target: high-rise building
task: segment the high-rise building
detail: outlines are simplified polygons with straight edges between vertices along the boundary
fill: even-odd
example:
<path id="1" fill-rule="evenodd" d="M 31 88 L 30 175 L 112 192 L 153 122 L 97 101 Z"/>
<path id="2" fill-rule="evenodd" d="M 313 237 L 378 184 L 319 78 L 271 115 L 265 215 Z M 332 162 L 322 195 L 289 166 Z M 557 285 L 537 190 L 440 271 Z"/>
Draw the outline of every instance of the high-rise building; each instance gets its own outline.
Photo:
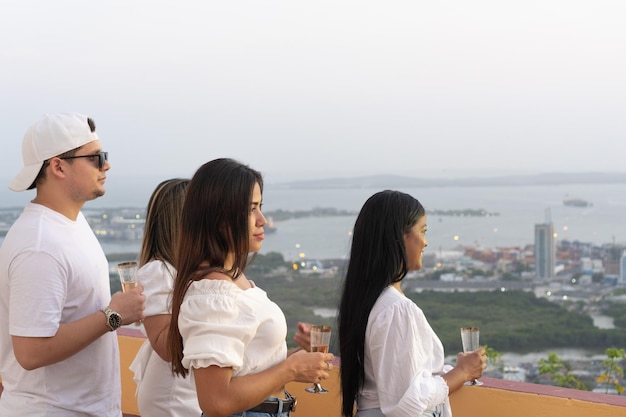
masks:
<path id="1" fill-rule="evenodd" d="M 604 266 L 604 273 L 605 277 L 611 277 L 620 278 L 620 271 L 622 267 L 624 247 L 623 245 L 614 243 L 612 244 L 607 244 L 603 246 L 604 252 L 603 256 Z"/>
<path id="2" fill-rule="evenodd" d="M 617 283 L 620 285 L 626 285 L 626 249 L 622 254 L 622 258 L 620 259 L 619 266 L 619 279 Z"/>
<path id="3" fill-rule="evenodd" d="M 536 224 L 535 227 L 534 252 L 535 256 L 535 265 L 536 277 L 546 279 L 552 278 L 554 276 L 555 264 L 555 249 L 553 223 L 549 222 L 544 224 Z"/>

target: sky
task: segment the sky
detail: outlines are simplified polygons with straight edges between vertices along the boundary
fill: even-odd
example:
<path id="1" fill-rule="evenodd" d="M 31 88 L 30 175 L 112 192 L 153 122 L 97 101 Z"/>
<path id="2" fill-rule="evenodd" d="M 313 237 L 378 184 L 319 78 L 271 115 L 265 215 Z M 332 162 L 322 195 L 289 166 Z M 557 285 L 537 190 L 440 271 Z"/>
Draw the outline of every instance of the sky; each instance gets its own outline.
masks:
<path id="1" fill-rule="evenodd" d="M 370 1 L 366 0 L 266 1 L 204 1 L 118 0 L 98 1 L 0 0 L 0 179 L 7 184 L 21 168 L 21 142 L 25 130 L 47 112 L 75 111 L 92 116 L 112 167 L 108 175 L 161 177 L 190 176 L 203 163 L 218 157 L 232 157 L 261 171 L 269 182 L 383 174 L 438 177 L 555 172 L 626 172 L 626 3 L 622 0 L 526 0 Z"/>

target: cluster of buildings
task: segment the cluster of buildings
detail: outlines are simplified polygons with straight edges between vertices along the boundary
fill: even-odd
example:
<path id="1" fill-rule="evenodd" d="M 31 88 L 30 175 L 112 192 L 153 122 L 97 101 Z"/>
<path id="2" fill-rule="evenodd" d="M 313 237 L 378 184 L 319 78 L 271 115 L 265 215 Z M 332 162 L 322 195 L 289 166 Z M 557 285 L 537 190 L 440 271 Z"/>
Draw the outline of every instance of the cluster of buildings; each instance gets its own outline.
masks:
<path id="1" fill-rule="evenodd" d="M 99 240 L 104 241 L 141 241 L 145 223 L 145 217 L 144 210 L 140 210 L 135 208 L 120 208 L 109 210 L 103 210 L 83 209 L 86 218 Z"/>
<path id="2" fill-rule="evenodd" d="M 576 241 L 556 241 L 554 230 L 551 222 L 546 223 L 535 225 L 534 260 L 535 274 L 538 279 L 548 280 L 561 275 L 570 276 L 583 281 L 601 279 L 607 284 L 626 285 L 626 247 L 615 243 L 602 245 L 598 247 Z"/>
<path id="3" fill-rule="evenodd" d="M 618 285 L 626 285 L 626 245 L 611 243 L 599 245 L 577 241 L 557 240 L 552 223 L 535 224 L 534 243 L 522 247 L 516 246 L 495 248 L 475 246 L 460 247 L 457 251 L 445 252 L 425 252 L 423 264 L 426 273 L 441 269 L 458 271 L 441 274 L 439 278 L 442 281 L 465 281 L 472 278 L 489 280 L 502 279 L 506 281 L 513 281 L 517 279 L 533 281 L 568 281 L 575 280 L 576 284 L 595 283 Z"/>
<path id="4" fill-rule="evenodd" d="M 492 247 L 468 246 L 445 252 L 425 252 L 422 270 L 410 274 L 408 278 L 427 278 L 416 280 L 409 280 L 406 285 L 417 291 L 429 290 L 446 292 L 463 291 L 508 291 L 512 290 L 533 292 L 537 297 L 544 297 L 554 302 L 573 301 L 581 301 L 589 313 L 597 313 L 597 304 L 613 291 L 616 286 L 626 286 L 626 245 L 613 243 L 598 245 L 579 241 L 557 240 L 552 223 L 548 221 L 544 223 L 535 225 L 535 242 L 524 246 Z M 612 300 L 626 302 L 626 296 L 610 296 Z M 603 328 L 612 328 L 612 320 Z M 605 326 L 598 321 L 598 327 Z"/>

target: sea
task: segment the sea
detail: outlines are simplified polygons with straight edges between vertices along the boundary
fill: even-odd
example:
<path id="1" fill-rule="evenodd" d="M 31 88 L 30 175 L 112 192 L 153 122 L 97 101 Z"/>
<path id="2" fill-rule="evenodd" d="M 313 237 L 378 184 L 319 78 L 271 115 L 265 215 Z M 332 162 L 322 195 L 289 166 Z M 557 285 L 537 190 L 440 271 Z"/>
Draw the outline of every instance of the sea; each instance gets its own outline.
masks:
<path id="1" fill-rule="evenodd" d="M 626 184 L 605 185 L 527 186 L 507 187 L 440 187 L 398 189 L 417 198 L 426 207 L 428 249 L 440 252 L 452 251 L 463 246 L 499 247 L 523 246 L 534 243 L 534 224 L 552 222 L 558 239 L 576 240 L 595 244 L 626 243 Z M 283 252 L 286 259 L 292 259 L 303 253 L 309 258 L 340 258 L 349 256 L 350 235 L 359 210 L 368 197 L 381 190 L 368 188 L 350 189 L 309 189 L 305 190 L 273 189 L 268 186 L 264 196 L 264 209 L 268 211 L 273 209 L 304 210 L 316 207 L 332 207 L 352 211 L 354 215 L 347 216 L 294 219 L 276 223 L 277 229 L 275 234 L 267 235 L 263 250 Z M 466 209 L 482 209 L 491 214 L 486 216 L 449 216 L 429 214 L 447 210 L 462 210 Z M 564 196 L 576 196 L 587 200 L 591 205 L 587 207 L 573 207 L 563 205 Z"/>
<path id="2" fill-rule="evenodd" d="M 567 184 L 559 185 L 453 187 L 394 188 L 416 197 L 426 208 L 428 229 L 427 234 L 428 246 L 426 250 L 444 254 L 466 246 L 495 247 L 523 247 L 533 243 L 535 224 L 552 222 L 557 238 L 599 245 L 610 243 L 626 244 L 626 184 Z M 260 253 L 279 252 L 288 260 L 305 259 L 339 259 L 349 257 L 351 233 L 358 212 L 365 201 L 380 188 L 299 188 L 287 187 L 282 184 L 266 184 L 263 197 L 263 209 L 266 214 L 276 210 L 310 210 L 316 208 L 334 208 L 347 211 L 348 215 L 325 217 L 304 217 L 274 222 L 276 232 L 267 233 Z M 85 210 L 106 207 L 135 207 L 144 209 L 155 184 L 122 183 L 114 185 L 108 183 L 106 195 L 85 205 Z M 21 193 L 0 190 L 0 208 L 20 207 L 33 197 L 32 191 Z M 138 250 L 140 242 L 108 242 L 103 244 L 106 253 L 134 252 Z M 482 209 L 491 214 L 484 216 L 454 216 L 434 214 L 441 210 Z M 584 199 L 591 204 L 587 207 L 564 206 L 563 201 L 566 196 Z"/>

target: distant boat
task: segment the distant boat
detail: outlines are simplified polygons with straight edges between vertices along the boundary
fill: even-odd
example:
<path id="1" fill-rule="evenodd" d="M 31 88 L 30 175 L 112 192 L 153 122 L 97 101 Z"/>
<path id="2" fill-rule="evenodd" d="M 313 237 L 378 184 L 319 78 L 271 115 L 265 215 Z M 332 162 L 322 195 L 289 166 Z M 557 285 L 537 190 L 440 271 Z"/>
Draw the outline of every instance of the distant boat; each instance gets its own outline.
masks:
<path id="1" fill-rule="evenodd" d="M 581 198 L 575 197 L 573 197 L 566 195 L 563 201 L 564 206 L 577 207 L 588 207 L 592 205 L 592 203 L 588 201 Z"/>

